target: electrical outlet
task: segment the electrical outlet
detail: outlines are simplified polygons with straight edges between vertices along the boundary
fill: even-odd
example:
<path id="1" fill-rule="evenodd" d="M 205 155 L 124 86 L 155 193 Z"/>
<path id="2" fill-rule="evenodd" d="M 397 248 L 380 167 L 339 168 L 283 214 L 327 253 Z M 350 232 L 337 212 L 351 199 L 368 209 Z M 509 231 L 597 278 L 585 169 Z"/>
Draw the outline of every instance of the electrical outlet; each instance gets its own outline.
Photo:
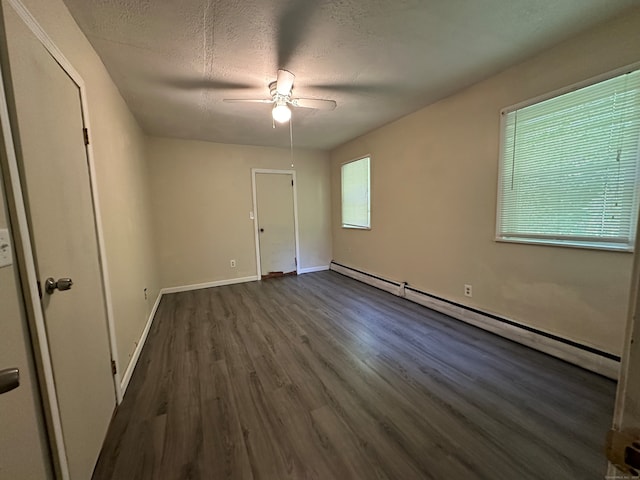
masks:
<path id="1" fill-rule="evenodd" d="M 10 266 L 13 262 L 12 258 L 12 254 L 10 240 L 8 229 L 0 229 L 0 267 Z"/>
<path id="2" fill-rule="evenodd" d="M 464 295 L 468 297 L 472 297 L 472 285 L 468 284 L 465 284 L 464 287 Z"/>
<path id="3" fill-rule="evenodd" d="M 237 260 L 234 259 L 230 260 L 230 266 L 233 268 L 237 267 L 236 266 L 236 261 Z"/>

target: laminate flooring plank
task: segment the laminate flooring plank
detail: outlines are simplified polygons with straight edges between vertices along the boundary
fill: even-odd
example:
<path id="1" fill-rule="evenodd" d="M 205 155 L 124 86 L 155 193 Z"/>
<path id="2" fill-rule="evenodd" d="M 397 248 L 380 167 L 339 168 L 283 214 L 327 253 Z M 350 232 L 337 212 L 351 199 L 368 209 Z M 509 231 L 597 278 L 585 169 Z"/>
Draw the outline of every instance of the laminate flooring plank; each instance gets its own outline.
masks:
<path id="1" fill-rule="evenodd" d="M 266 393 L 270 402 L 282 422 L 281 428 L 284 435 L 294 440 L 291 444 L 291 448 L 295 451 L 295 455 L 304 463 L 305 469 L 302 478 L 322 480 L 328 478 L 345 478 L 347 468 L 335 447 L 321 432 L 307 405 L 303 404 L 300 397 L 292 396 L 292 390 L 283 388 Z"/>
<path id="2" fill-rule="evenodd" d="M 199 321 L 197 324 L 198 350 L 202 352 L 206 352 L 215 360 L 223 360 L 223 349 L 221 341 L 222 337 L 220 323 L 215 312 L 215 297 L 211 295 L 204 295 L 200 294 L 198 297 L 198 307 L 197 312 L 200 316 Z"/>
<path id="3" fill-rule="evenodd" d="M 383 463 L 371 449 L 369 440 L 356 436 L 334 411 L 330 406 L 323 406 L 311 412 L 321 436 L 326 437 L 326 442 L 332 444 L 340 457 L 346 471 L 340 476 L 334 476 L 330 478 L 356 479 L 389 480 L 393 478 L 386 473 Z"/>
<path id="4" fill-rule="evenodd" d="M 204 453 L 203 446 L 203 427 L 200 398 L 200 387 L 197 376 L 200 372 L 197 355 L 192 351 L 183 351 L 179 357 L 171 379 L 169 400 L 168 398 L 165 441 L 163 446 L 162 469 L 167 478 L 186 479 L 195 479 L 202 478 L 199 474 L 199 457 Z M 178 343 L 178 346 L 186 347 L 186 345 Z M 180 340 L 188 340 L 186 336 Z"/>
<path id="5" fill-rule="evenodd" d="M 255 369 L 252 368 L 251 360 L 241 339 L 231 340 L 227 362 L 230 377 L 233 379 L 232 386 L 234 401 L 239 413 L 239 418 L 254 480 L 267 479 L 308 478 L 304 464 L 297 456 L 291 445 L 295 440 L 284 435 L 283 426 L 283 420 L 272 406 Z"/>
<path id="6" fill-rule="evenodd" d="M 202 478 L 221 480 L 252 480 L 253 476 L 243 438 L 243 434 L 232 393 L 231 379 L 225 360 L 217 360 L 209 359 L 212 361 L 202 364 L 207 373 L 201 376 L 201 399 L 203 442 L 203 454 L 199 459 L 199 470 L 202 474 Z"/>
<path id="7" fill-rule="evenodd" d="M 546 480 L 550 478 L 602 479 L 605 469 L 603 442 L 612 417 L 615 383 L 599 376 L 333 272 L 319 273 L 164 295 L 123 402 L 112 422 L 93 476 L 95 480 L 313 479 L 330 480 L 495 479 Z"/>

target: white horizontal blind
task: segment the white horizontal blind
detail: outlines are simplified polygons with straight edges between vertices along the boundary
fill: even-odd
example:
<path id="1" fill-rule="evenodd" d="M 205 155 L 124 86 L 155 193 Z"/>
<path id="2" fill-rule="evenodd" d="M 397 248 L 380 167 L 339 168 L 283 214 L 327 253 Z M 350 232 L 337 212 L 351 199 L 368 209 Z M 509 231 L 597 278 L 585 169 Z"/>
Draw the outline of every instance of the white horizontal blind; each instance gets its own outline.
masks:
<path id="1" fill-rule="evenodd" d="M 343 165 L 341 174 L 342 182 L 342 223 L 344 227 L 363 228 L 370 228 L 370 157 L 365 157 Z"/>
<path id="2" fill-rule="evenodd" d="M 508 240 L 537 241 L 561 244 L 584 245 L 628 249 L 633 246 L 638 205 L 638 189 L 640 126 L 640 71 L 636 71 L 504 114 L 498 220 L 498 238 Z"/>

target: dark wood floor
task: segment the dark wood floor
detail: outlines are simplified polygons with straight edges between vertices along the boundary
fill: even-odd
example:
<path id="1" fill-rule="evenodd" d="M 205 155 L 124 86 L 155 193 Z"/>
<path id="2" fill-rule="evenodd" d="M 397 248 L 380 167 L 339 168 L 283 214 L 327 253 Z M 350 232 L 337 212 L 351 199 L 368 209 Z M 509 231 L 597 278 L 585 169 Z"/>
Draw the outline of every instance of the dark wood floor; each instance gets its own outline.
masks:
<path id="1" fill-rule="evenodd" d="M 614 382 L 357 282 L 331 271 L 168 295 L 163 298 L 131 384 L 111 426 L 93 478 L 97 479 L 278 479 L 510 479 L 600 479 L 606 470 L 602 442 L 611 422 L 615 387 Z"/>

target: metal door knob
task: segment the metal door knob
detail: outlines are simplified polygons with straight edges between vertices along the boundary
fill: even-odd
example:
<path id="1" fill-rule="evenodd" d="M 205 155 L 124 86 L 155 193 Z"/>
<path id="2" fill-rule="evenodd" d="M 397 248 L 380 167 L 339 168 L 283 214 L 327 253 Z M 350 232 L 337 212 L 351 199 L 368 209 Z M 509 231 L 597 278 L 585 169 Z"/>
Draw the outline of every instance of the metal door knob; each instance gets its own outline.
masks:
<path id="1" fill-rule="evenodd" d="M 49 294 L 53 294 L 55 290 L 63 291 L 71 289 L 73 283 L 72 279 L 68 278 L 61 278 L 56 281 L 51 276 L 45 280 L 45 291 Z"/>
<path id="2" fill-rule="evenodd" d="M 260 228 L 260 232 L 264 232 L 264 228 Z"/>
<path id="3" fill-rule="evenodd" d="M 2 394 L 17 388 L 20 384 L 19 372 L 18 368 L 10 368 L 8 369 L 0 370 L 0 394 Z"/>

